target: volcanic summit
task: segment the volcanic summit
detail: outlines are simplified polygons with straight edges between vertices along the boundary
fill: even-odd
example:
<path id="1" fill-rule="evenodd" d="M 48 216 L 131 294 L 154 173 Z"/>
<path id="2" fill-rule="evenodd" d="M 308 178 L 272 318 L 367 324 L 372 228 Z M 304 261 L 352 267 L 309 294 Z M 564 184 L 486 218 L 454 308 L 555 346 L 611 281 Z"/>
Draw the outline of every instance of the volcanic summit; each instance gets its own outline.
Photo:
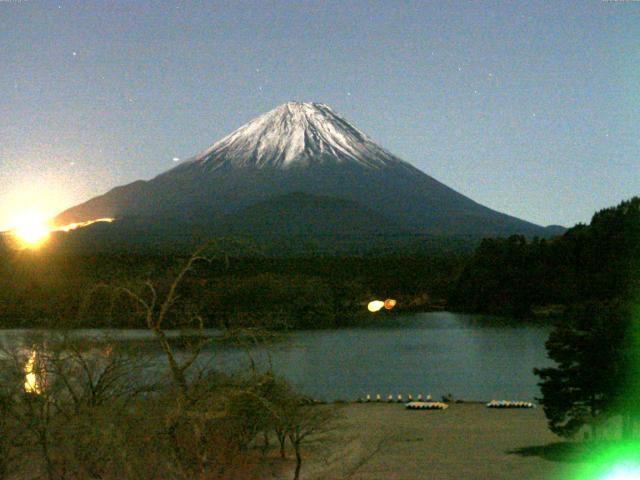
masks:
<path id="1" fill-rule="evenodd" d="M 516 234 L 549 236 L 545 228 L 485 207 L 441 183 L 380 146 L 325 104 L 288 102 L 254 119 L 188 160 L 148 181 L 138 181 L 119 187 L 63 212 L 54 220 L 60 225 L 88 221 L 95 218 L 112 217 L 117 220 L 107 228 L 118 228 L 119 222 L 134 221 L 141 225 L 164 224 L 163 231 L 169 234 L 174 223 L 183 238 L 189 237 L 190 227 L 208 234 L 253 234 L 304 235 L 308 232 L 329 238 L 333 235 L 370 235 L 372 230 L 392 235 L 487 236 Z M 374 228 L 361 228 L 368 223 Z"/>

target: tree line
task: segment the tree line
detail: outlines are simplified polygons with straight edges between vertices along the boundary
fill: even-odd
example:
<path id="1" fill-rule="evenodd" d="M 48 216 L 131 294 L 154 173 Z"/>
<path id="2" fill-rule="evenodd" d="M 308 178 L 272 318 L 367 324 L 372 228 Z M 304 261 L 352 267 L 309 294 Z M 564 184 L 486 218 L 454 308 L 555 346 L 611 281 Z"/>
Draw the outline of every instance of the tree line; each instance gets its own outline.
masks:
<path id="1" fill-rule="evenodd" d="M 463 310 L 525 316 L 530 316 L 536 309 L 550 305 L 559 307 L 555 325 L 546 344 L 548 356 L 555 362 L 554 366 L 535 370 L 541 381 L 542 404 L 552 432 L 571 438 L 581 431 L 592 438 L 600 438 L 614 419 L 620 419 L 622 437 L 629 440 L 640 436 L 640 198 L 635 197 L 616 206 L 599 211 L 593 217 L 589 225 L 577 225 L 561 236 L 550 241 L 537 239 L 530 241 L 520 236 L 484 240 L 462 271 L 451 293 L 450 305 Z"/>
<path id="2" fill-rule="evenodd" d="M 601 210 L 594 215 L 589 225 L 579 224 L 566 231 L 563 235 L 550 240 L 538 239 L 528 240 L 522 236 L 512 236 L 508 238 L 485 239 L 467 262 L 457 278 L 449 296 L 449 306 L 455 309 L 472 312 L 524 316 L 531 315 L 536 308 L 552 305 L 568 306 L 590 301 L 599 302 L 632 295 L 638 289 L 637 260 L 640 256 L 640 198 L 636 197 L 614 207 Z"/>
<path id="3" fill-rule="evenodd" d="M 462 255 L 442 255 L 329 257 L 317 256 L 290 258 L 255 256 L 232 256 L 210 264 L 198 265 L 189 277 L 180 286 L 182 299 L 199 305 L 205 325 L 209 327 L 258 326 L 276 329 L 337 327 L 364 323 L 373 320 L 366 310 L 366 303 L 375 298 L 396 298 L 400 309 L 411 310 L 427 309 L 444 303 L 454 279 L 464 260 Z M 0 249 L 0 327 L 59 327 L 73 320 L 78 327 L 111 327 L 142 328 L 144 324 L 140 316 L 130 315 L 131 305 L 94 293 L 104 285 L 136 283 L 151 278 L 157 281 L 160 287 L 169 283 L 176 267 L 189 258 L 178 255 L 101 254 L 97 255 L 60 255 L 42 250 L 16 252 Z"/>

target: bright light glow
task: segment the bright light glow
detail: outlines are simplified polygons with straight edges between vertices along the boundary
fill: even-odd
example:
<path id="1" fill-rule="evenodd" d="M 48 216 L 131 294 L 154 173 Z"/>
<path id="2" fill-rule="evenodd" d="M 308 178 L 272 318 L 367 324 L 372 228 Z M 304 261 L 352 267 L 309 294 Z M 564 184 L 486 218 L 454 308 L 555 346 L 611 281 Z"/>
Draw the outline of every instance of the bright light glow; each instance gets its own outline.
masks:
<path id="1" fill-rule="evenodd" d="M 605 475 L 601 480 L 635 480 L 640 479 L 640 462 L 635 464 L 625 464 L 619 465 Z"/>
<path id="2" fill-rule="evenodd" d="M 384 307 L 386 310 L 390 310 L 394 308 L 396 306 L 397 302 L 395 299 L 386 299 L 384 302 Z"/>
<path id="3" fill-rule="evenodd" d="M 31 354 L 27 363 L 24 369 L 25 377 L 24 390 L 28 393 L 32 393 L 41 394 L 41 386 L 39 381 L 35 372 L 36 367 L 37 355 L 35 349 Z"/>
<path id="4" fill-rule="evenodd" d="M 48 238 L 50 231 L 45 218 L 43 215 L 36 213 L 30 212 L 22 215 L 14 223 L 13 234 L 25 247 L 30 248 L 38 247 Z"/>
<path id="5" fill-rule="evenodd" d="M 370 312 L 377 312 L 383 308 L 384 306 L 384 302 L 379 300 L 375 300 L 370 302 L 369 302 L 367 307 Z"/>
<path id="6" fill-rule="evenodd" d="M 95 223 L 101 222 L 105 222 L 110 223 L 114 221 L 114 218 L 101 218 L 93 220 L 83 222 L 73 223 L 53 229 L 53 231 L 59 231 L 68 232 L 75 229 L 85 227 Z"/>
<path id="7" fill-rule="evenodd" d="M 112 223 L 114 218 L 102 218 L 55 227 L 50 227 L 44 215 L 33 213 L 22 214 L 14 223 L 15 226 L 10 230 L 22 248 L 38 248 L 47 240 L 52 232 L 68 232 L 80 228 L 86 227 L 95 223 L 102 222 Z"/>
<path id="8" fill-rule="evenodd" d="M 640 441 L 618 441 L 616 442 L 606 442 L 600 445 L 596 445 L 586 450 L 579 463 L 576 464 L 576 470 L 575 475 L 570 477 L 573 480 L 636 480 L 640 478 L 640 460 L 637 453 L 640 452 Z"/>

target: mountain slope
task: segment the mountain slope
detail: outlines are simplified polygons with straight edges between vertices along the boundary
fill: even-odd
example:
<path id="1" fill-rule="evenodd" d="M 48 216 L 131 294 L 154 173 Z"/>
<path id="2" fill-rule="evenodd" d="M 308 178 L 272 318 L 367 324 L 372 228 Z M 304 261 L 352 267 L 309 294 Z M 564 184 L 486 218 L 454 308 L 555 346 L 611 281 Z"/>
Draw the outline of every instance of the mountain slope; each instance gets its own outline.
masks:
<path id="1" fill-rule="evenodd" d="M 64 212 L 55 219 L 59 225 L 102 217 L 143 218 L 151 222 L 169 218 L 180 219 L 181 224 L 200 223 L 210 220 L 212 224 L 222 217 L 235 214 L 246 208 L 274 197 L 300 192 L 351 201 L 395 223 L 408 232 L 433 235 L 467 235 L 478 236 L 520 234 L 546 236 L 544 228 L 484 207 L 441 183 L 383 149 L 325 105 L 290 102 L 258 117 L 186 162 L 148 181 L 139 181 L 120 187 Z M 326 227 L 329 234 L 332 228 L 329 221 Z"/>
<path id="2" fill-rule="evenodd" d="M 236 214 L 232 214 L 221 220 L 218 228 L 230 234 L 277 238 L 297 237 L 305 235 L 319 237 L 329 234 L 333 237 L 386 236 L 404 233 L 402 227 L 374 212 L 368 210 L 355 202 L 323 196 L 317 196 L 299 192 L 295 192 L 260 202 L 245 208 Z"/>

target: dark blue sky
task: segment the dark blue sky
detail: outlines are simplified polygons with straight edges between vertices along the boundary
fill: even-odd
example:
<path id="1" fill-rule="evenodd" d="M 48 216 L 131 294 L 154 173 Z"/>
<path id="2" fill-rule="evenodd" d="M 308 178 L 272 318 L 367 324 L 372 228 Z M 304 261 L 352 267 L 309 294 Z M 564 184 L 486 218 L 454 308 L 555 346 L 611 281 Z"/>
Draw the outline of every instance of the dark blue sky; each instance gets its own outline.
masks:
<path id="1" fill-rule="evenodd" d="M 446 184 L 488 206 L 539 224 L 587 222 L 594 211 L 640 193 L 640 1 L 522 2 L 314 2 L 64 1 L 0 0 L 0 229 L 23 210 L 39 210 L 51 215 L 120 184 L 151 177 L 175 165 L 174 158 L 186 159 L 256 116 L 289 100 L 325 102 L 380 144 Z"/>

